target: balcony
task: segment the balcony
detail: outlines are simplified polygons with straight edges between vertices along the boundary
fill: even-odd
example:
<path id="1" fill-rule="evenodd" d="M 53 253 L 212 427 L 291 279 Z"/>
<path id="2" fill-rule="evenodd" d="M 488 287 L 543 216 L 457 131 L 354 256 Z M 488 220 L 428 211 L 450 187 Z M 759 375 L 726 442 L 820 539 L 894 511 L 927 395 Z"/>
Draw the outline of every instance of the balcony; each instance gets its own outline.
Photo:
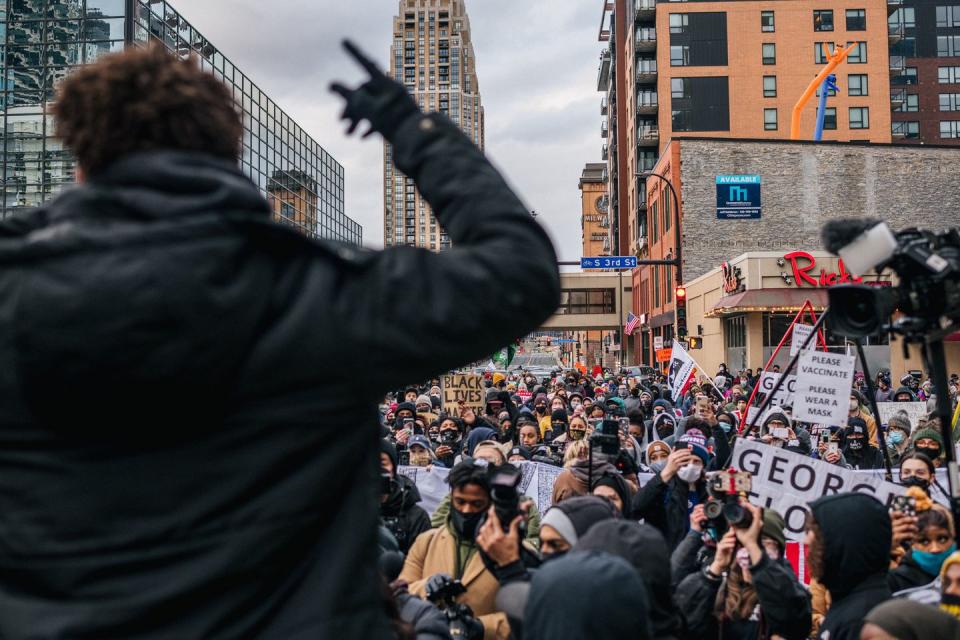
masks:
<path id="1" fill-rule="evenodd" d="M 655 114 L 658 109 L 658 105 L 657 92 L 653 91 L 646 91 L 637 93 L 637 114 Z"/>
<path id="2" fill-rule="evenodd" d="M 600 55 L 600 62 L 598 74 L 598 91 L 605 92 L 609 90 L 610 86 L 611 54 L 609 49 L 604 49 Z"/>
<path id="3" fill-rule="evenodd" d="M 656 28 L 640 28 L 636 30 L 635 41 L 635 50 L 638 52 L 651 52 L 656 51 Z"/>
<path id="4" fill-rule="evenodd" d="M 601 125 L 601 137 L 605 139 L 608 137 L 608 124 L 606 120 L 604 120 Z"/>
<path id="5" fill-rule="evenodd" d="M 903 38 L 905 33 L 903 24 L 897 23 L 888 25 L 888 42 L 891 46 L 900 42 Z"/>
<path id="6" fill-rule="evenodd" d="M 608 161 L 609 155 L 609 147 L 607 144 L 603 144 L 602 150 L 601 157 L 603 161 Z"/>
<path id="7" fill-rule="evenodd" d="M 640 126 L 637 131 L 637 136 L 638 146 L 645 146 L 656 145 L 659 141 L 659 131 L 658 126 L 654 125 Z"/>
<path id="8" fill-rule="evenodd" d="M 887 0 L 887 7 L 888 15 L 890 15 L 903 6 L 903 0 Z"/>
<path id="9" fill-rule="evenodd" d="M 638 21 L 645 21 L 654 20 L 656 15 L 656 0 L 635 0 L 635 19 Z"/>
<path id="10" fill-rule="evenodd" d="M 606 116 L 608 112 L 608 100 L 606 96 L 604 96 L 601 101 L 601 115 Z"/>
<path id="11" fill-rule="evenodd" d="M 636 79 L 639 84 L 655 82 L 657 78 L 657 65 L 656 60 L 650 59 L 641 59 L 637 61 L 636 70 Z"/>
<path id="12" fill-rule="evenodd" d="M 901 91 L 891 93 L 891 107 L 894 111 L 900 108 L 906 100 L 906 90 L 899 90 Z"/>
<path id="13" fill-rule="evenodd" d="M 905 72 L 906 66 L 906 58 L 903 56 L 890 56 L 889 63 L 890 73 L 891 77 L 899 77 Z"/>

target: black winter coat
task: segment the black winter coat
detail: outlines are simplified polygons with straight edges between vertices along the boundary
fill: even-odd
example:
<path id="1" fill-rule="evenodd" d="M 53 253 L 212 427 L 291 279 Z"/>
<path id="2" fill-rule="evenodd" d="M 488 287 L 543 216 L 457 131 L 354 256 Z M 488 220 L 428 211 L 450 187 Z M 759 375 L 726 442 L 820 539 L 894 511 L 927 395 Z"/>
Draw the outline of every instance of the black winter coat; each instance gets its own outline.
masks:
<path id="1" fill-rule="evenodd" d="M 887 574 L 887 581 L 891 592 L 896 593 L 903 590 L 928 585 L 937 579 L 938 575 L 932 575 L 925 572 L 916 562 L 912 556 L 912 552 L 908 552 L 903 558 L 898 566 Z"/>
<path id="2" fill-rule="evenodd" d="M 776 635 L 788 640 L 801 640 L 806 639 L 811 627 L 811 603 L 809 594 L 799 582 L 785 561 L 772 561 L 764 554 L 756 565 L 751 568 L 753 582 L 759 601 L 760 619 L 756 624 L 745 621 L 720 623 L 714 612 L 717 595 L 723 584 L 723 580 L 708 577 L 702 569 L 687 576 L 677 588 L 675 598 L 678 608 L 685 612 L 688 634 L 692 638 L 718 638 L 724 640 L 749 640 L 766 639 Z"/>
<path id="3" fill-rule="evenodd" d="M 381 506 L 381 519 L 384 525 L 396 539 L 401 552 L 406 553 L 417 537 L 422 533 L 432 528 L 429 514 L 417 504 L 422 500 L 418 489 L 411 479 L 398 474 L 386 501 Z"/>
<path id="4" fill-rule="evenodd" d="M 861 455 L 857 457 L 852 456 L 849 447 L 844 448 L 843 452 L 845 461 L 852 469 L 859 470 L 866 470 L 881 469 L 885 468 L 884 458 L 882 452 L 876 447 L 866 444 L 862 451 Z"/>
<path id="5" fill-rule="evenodd" d="M 672 549 L 678 545 L 689 529 L 689 514 L 688 505 L 689 489 L 688 484 L 675 476 L 665 484 L 659 474 L 655 474 L 640 490 L 633 498 L 633 516 L 641 519 L 660 530 L 666 540 L 668 547 Z M 707 497 L 705 485 L 702 481 L 698 481 L 696 487 L 699 503 L 703 504 Z"/>
<path id="6" fill-rule="evenodd" d="M 129 155 L 35 213 L 0 222 L 0 566 L 0 638 L 240 638 L 277 639 L 389 637 L 375 564 L 379 481 L 377 403 L 388 390 L 476 360 L 540 326 L 559 303 L 559 280 L 555 253 L 545 232 L 478 149 L 446 117 L 417 115 L 403 122 L 391 142 L 397 167 L 415 182 L 453 241 L 454 249 L 440 254 L 404 247 L 375 252 L 329 241 L 314 241 L 270 221 L 271 207 L 234 163 L 195 153 L 155 152 Z"/>

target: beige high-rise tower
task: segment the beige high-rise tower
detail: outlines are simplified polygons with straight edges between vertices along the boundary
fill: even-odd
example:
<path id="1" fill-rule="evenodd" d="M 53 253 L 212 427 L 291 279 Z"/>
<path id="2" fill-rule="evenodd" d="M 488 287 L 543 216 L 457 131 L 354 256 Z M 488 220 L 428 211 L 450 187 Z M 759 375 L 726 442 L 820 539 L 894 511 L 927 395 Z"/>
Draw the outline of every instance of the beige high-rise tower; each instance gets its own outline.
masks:
<path id="1" fill-rule="evenodd" d="M 484 113 L 479 90 L 469 21 L 464 0 L 400 0 L 398 15 L 394 18 L 393 41 L 391 48 L 390 73 L 398 81 L 404 84 L 424 111 L 446 113 L 482 150 L 484 146 Z M 393 167 L 391 146 L 385 143 L 384 158 L 384 246 L 416 246 L 439 251 L 450 247 L 450 239 L 440 228 L 429 206 L 414 187 L 413 182 Z"/>

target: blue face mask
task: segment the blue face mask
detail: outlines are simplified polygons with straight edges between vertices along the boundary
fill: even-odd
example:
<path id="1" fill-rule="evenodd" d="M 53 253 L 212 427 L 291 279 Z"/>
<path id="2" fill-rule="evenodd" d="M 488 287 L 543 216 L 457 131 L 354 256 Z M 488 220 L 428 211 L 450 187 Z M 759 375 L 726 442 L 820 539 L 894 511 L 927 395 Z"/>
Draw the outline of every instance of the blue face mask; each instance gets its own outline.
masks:
<path id="1" fill-rule="evenodd" d="M 926 574 L 937 576 L 939 574 L 942 564 L 950 555 L 956 551 L 956 544 L 954 543 L 947 549 L 940 553 L 934 553 L 912 550 L 912 557 Z"/>
<path id="2" fill-rule="evenodd" d="M 718 423 L 722 429 L 725 433 L 729 433 L 732 429 L 732 424 L 728 422 L 722 421 Z"/>
<path id="3" fill-rule="evenodd" d="M 887 439 L 890 444 L 897 445 L 902 444 L 904 440 L 904 433 L 898 430 L 894 430 L 888 434 Z"/>

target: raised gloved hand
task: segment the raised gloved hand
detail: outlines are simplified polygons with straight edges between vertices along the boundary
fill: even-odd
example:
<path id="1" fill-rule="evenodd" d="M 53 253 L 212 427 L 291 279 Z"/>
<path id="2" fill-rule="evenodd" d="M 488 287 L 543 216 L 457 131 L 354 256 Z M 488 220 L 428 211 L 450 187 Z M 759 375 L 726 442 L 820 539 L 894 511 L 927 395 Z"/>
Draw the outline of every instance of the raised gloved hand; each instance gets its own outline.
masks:
<path id="1" fill-rule="evenodd" d="M 370 80 L 353 90 L 338 82 L 331 84 L 330 90 L 344 98 L 346 105 L 341 118 L 350 122 L 348 135 L 354 132 L 362 120 L 370 121 L 370 129 L 364 134 L 365 138 L 377 131 L 390 142 L 399 127 L 408 118 L 420 112 L 416 102 L 403 85 L 390 78 L 379 69 L 376 64 L 362 53 L 352 42 L 345 40 L 342 47 L 370 74 Z"/>
<path id="2" fill-rule="evenodd" d="M 429 600 L 431 595 L 443 591 L 453 580 L 449 574 L 443 573 L 438 573 L 428 577 L 425 587 L 425 592 Z"/>

